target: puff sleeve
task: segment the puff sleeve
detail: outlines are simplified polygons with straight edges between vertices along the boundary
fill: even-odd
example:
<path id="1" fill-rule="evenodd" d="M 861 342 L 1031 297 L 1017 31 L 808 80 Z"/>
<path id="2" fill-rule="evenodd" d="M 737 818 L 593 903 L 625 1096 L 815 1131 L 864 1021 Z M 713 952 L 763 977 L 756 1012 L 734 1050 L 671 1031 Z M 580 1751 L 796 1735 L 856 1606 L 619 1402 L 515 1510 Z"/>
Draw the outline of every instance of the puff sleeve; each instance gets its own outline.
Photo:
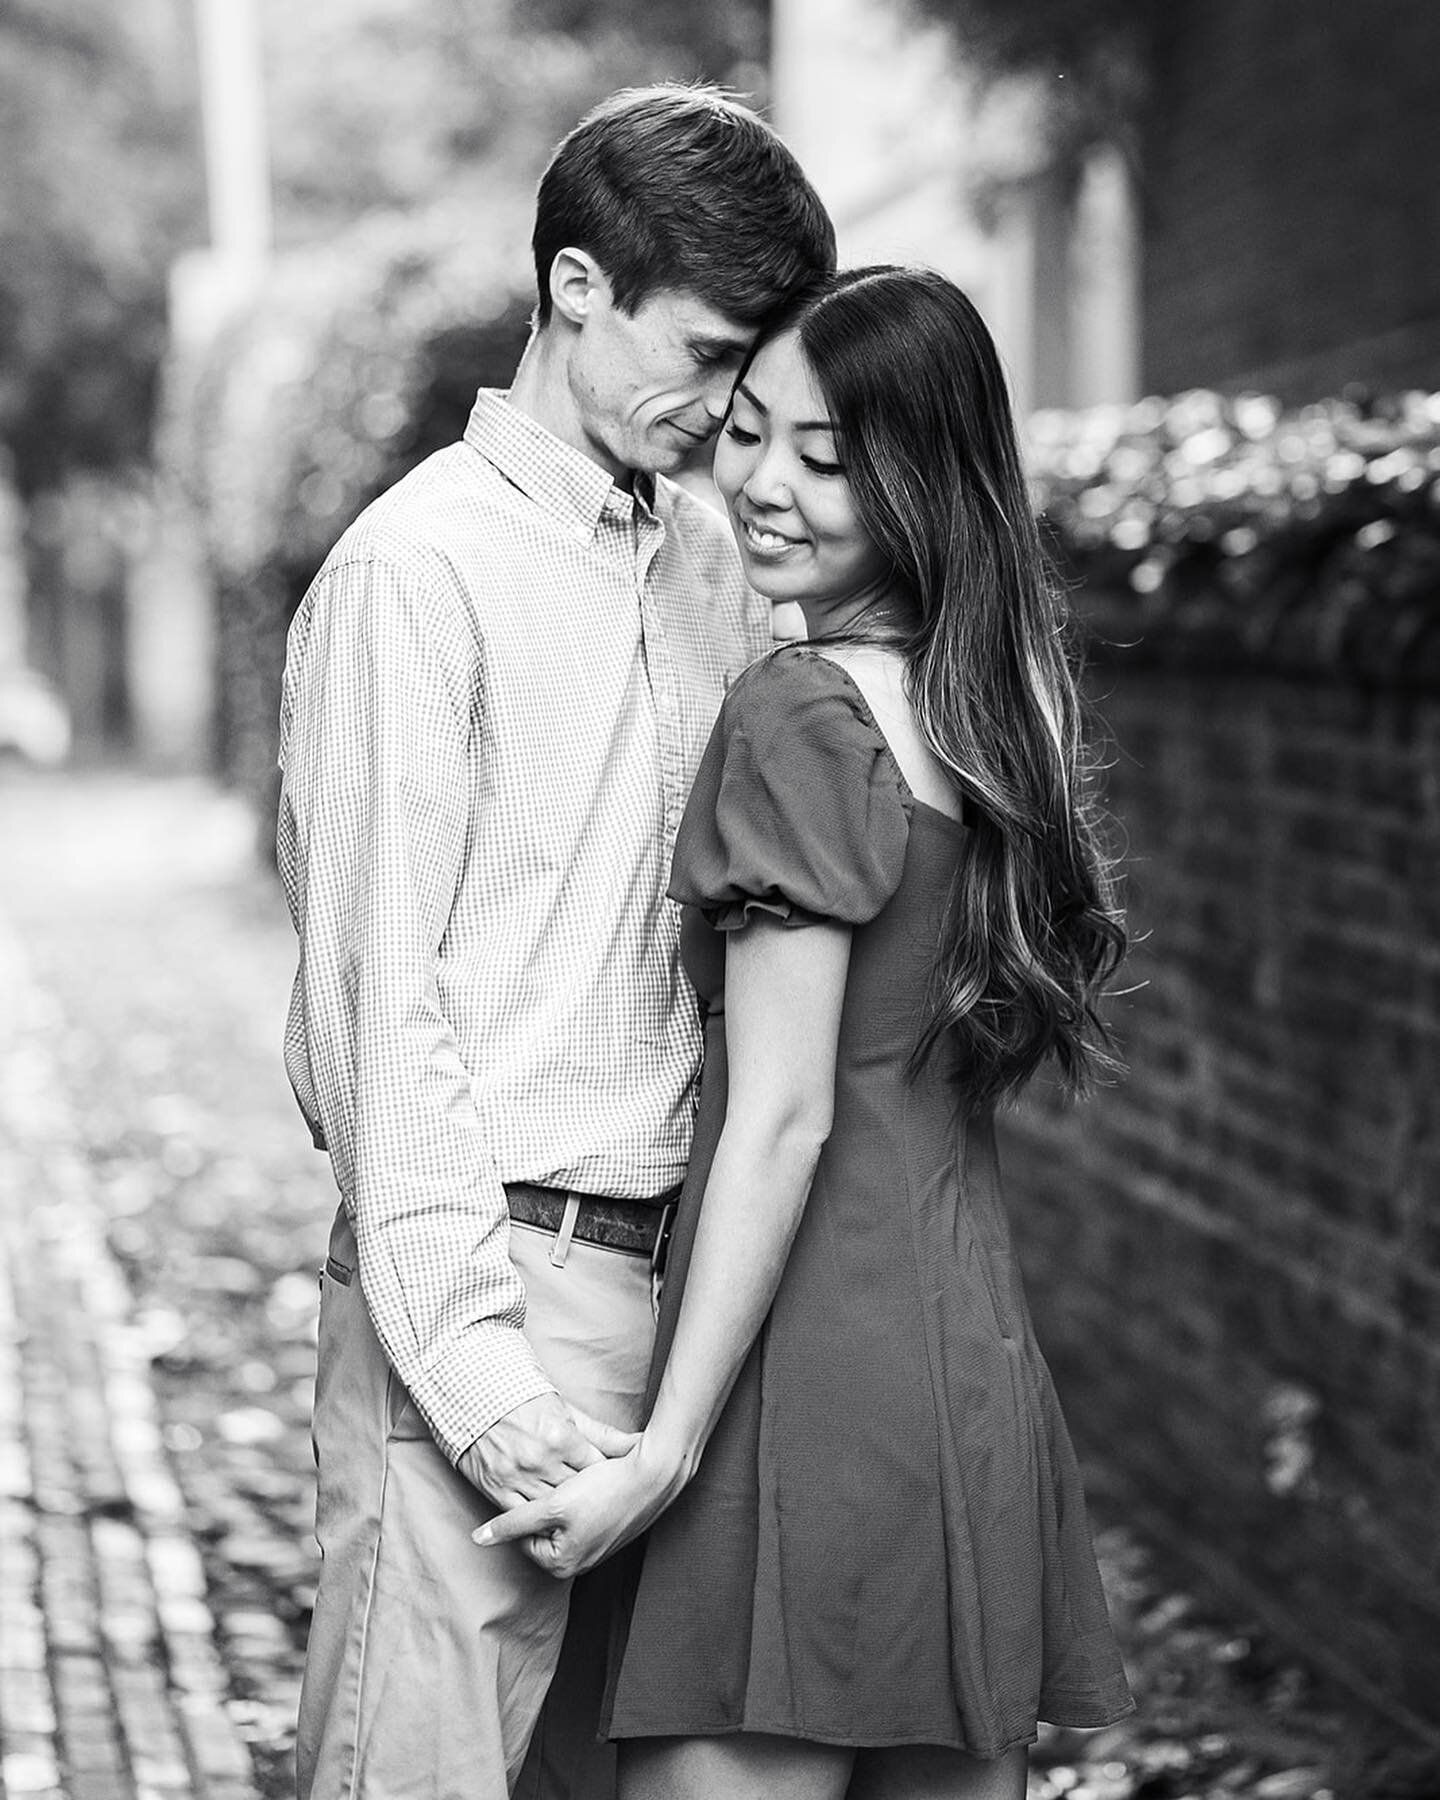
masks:
<path id="1" fill-rule="evenodd" d="M 795 647 L 773 653 L 744 672 L 727 696 L 699 768 L 677 839 L 669 891 L 674 900 L 699 907 L 711 925 L 722 930 L 740 929 L 759 911 L 795 926 L 825 920 L 859 925 L 877 916 L 901 881 L 910 823 L 899 771 L 861 696 L 843 670 L 819 653 Z"/>

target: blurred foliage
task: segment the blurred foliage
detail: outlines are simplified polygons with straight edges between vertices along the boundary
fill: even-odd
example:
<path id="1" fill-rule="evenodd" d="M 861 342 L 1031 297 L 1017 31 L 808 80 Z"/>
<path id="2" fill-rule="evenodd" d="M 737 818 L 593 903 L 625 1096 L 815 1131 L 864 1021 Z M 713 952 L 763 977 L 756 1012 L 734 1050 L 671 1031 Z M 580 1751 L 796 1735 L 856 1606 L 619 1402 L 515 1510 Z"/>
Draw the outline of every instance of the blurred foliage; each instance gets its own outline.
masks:
<path id="1" fill-rule="evenodd" d="M 917 15 L 940 22 L 951 32 L 968 69 L 986 86 L 1022 80 L 1037 87 L 1043 100 L 1042 127 L 1050 153 L 1059 164 L 1070 164 L 1097 141 L 1131 144 L 1147 91 L 1151 33 L 1157 13 L 1152 0 L 907 0 Z"/>
<path id="2" fill-rule="evenodd" d="M 769 0 L 727 0 L 700 8 L 691 0 L 530 0 L 525 13 L 534 28 L 570 34 L 595 44 L 606 38 L 625 44 L 633 52 L 662 57 L 669 72 L 682 79 L 689 76 L 734 81 L 760 74 L 768 52 Z"/>
<path id="3" fill-rule="evenodd" d="M 1067 571 L 1112 602 L 1105 617 L 1125 637 L 1165 648 L 1332 667 L 1386 681 L 1440 682 L 1440 394 L 1413 392 L 1382 399 L 1343 398 L 1285 411 L 1271 397 L 1197 392 L 1075 413 L 1040 412 L 1029 420 L 1029 458 L 1034 493 Z"/>
<path id="4" fill-rule="evenodd" d="M 164 340 L 166 270 L 172 254 L 199 234 L 200 196 L 190 101 L 163 73 L 177 48 L 162 11 L 147 3 L 119 8 L 100 0 L 0 0 L 0 441 L 13 452 L 16 483 L 24 494 L 59 485 L 68 471 L 134 463 L 147 455 L 155 375 Z"/>
<path id="5" fill-rule="evenodd" d="M 666 77 L 716 79 L 750 88 L 763 81 L 768 9 L 763 0 L 713 0 L 702 9 L 682 0 L 391 0 L 346 0 L 321 7 L 296 7 L 291 0 L 262 0 L 278 224 L 284 242 L 315 238 L 370 209 L 427 205 L 455 187 L 506 179 L 532 185 L 553 142 L 590 103 L 615 87 Z"/>
<path id="6" fill-rule="evenodd" d="M 272 819 L 277 708 L 286 627 L 331 544 L 366 504 L 433 450 L 460 438 L 478 385 L 507 385 L 527 335 L 531 300 L 525 253 L 529 205 L 497 198 L 487 207 L 450 205 L 412 216 L 375 215 L 329 243 L 324 258 L 298 253 L 281 261 L 262 300 L 228 328 L 177 403 L 164 437 L 166 461 L 188 487 L 200 517 L 218 602 L 220 678 L 219 752 L 226 770 Z"/>

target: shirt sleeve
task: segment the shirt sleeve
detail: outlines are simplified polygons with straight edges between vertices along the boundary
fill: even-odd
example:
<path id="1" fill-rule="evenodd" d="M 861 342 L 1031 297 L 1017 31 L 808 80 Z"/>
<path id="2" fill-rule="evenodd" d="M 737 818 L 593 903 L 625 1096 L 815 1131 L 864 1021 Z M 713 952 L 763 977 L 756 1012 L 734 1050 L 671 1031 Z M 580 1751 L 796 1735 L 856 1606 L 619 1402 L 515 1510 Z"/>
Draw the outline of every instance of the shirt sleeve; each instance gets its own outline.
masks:
<path id="1" fill-rule="evenodd" d="M 439 569 L 430 576 L 368 557 L 322 570 L 291 630 L 282 707 L 280 858 L 300 945 L 294 1012 L 300 1023 L 295 1089 L 323 1138 L 356 1230 L 362 1286 L 384 1351 L 447 1456 L 456 1461 L 492 1423 L 526 1400 L 553 1390 L 524 1336 L 525 1289 L 509 1258 L 509 1223 L 503 1187 L 485 1143 L 456 1039 L 438 998 L 437 957 L 465 865 L 474 792 L 469 744 L 478 724 L 481 649 Z"/>

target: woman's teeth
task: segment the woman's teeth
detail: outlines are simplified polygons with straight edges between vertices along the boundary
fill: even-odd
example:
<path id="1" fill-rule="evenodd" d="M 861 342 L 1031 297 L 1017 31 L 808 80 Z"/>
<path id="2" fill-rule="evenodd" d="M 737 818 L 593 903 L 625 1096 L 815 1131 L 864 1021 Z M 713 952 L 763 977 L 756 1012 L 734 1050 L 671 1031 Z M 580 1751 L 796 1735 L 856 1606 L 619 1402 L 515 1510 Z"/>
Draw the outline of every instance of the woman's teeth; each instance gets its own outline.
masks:
<path id="1" fill-rule="evenodd" d="M 744 529 L 747 540 L 758 549 L 776 551 L 790 547 L 796 540 L 762 529 L 746 521 Z"/>

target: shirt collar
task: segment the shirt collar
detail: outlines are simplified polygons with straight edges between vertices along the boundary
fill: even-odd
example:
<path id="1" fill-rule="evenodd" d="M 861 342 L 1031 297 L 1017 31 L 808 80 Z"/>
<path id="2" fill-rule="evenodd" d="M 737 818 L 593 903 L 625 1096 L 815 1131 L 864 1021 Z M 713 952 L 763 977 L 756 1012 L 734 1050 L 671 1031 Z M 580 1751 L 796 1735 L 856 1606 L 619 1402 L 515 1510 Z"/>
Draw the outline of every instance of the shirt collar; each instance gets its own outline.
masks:
<path id="1" fill-rule="evenodd" d="M 582 452 L 561 440 L 534 419 L 512 406 L 502 390 L 480 389 L 464 433 L 464 441 L 491 463 L 499 473 L 550 515 L 572 526 L 587 539 L 593 535 L 603 515 L 624 522 L 653 518 L 656 493 L 655 476 L 637 472 L 633 496 L 618 487 L 604 470 Z"/>

